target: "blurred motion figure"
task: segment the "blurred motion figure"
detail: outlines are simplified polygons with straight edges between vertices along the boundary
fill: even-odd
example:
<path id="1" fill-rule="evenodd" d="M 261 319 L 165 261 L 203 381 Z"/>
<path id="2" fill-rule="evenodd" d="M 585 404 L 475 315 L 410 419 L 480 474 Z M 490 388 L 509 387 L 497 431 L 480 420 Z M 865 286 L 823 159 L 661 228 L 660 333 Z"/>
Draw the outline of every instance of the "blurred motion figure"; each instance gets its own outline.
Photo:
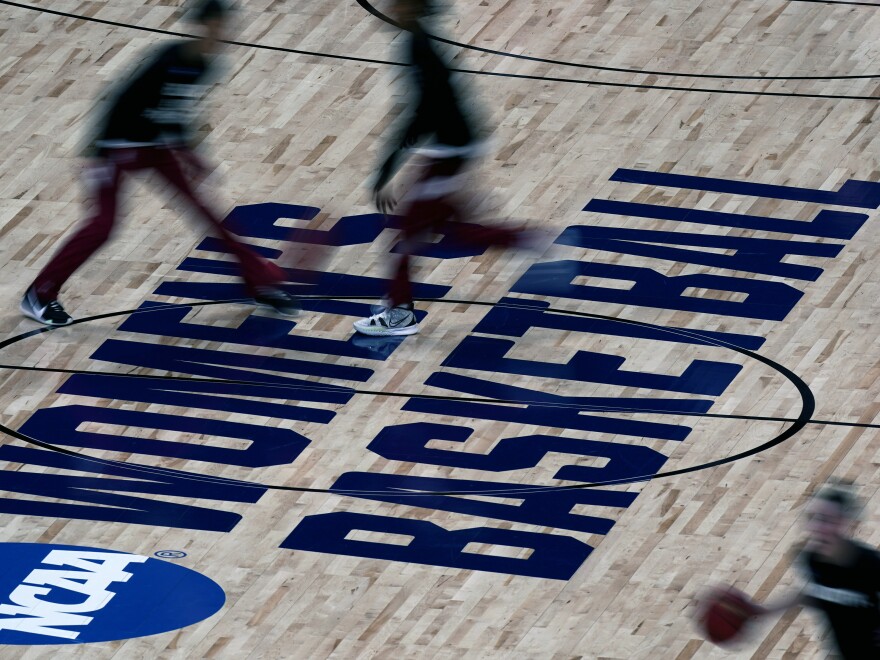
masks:
<path id="1" fill-rule="evenodd" d="M 218 51 L 231 9 L 221 0 L 199 0 L 191 11 L 190 17 L 199 28 L 198 38 L 164 44 L 154 51 L 142 68 L 121 86 L 113 98 L 89 148 L 89 155 L 95 159 L 87 168 L 87 177 L 96 208 L 94 215 L 84 221 L 38 275 L 23 297 L 20 308 L 25 315 L 50 326 L 64 326 L 74 321 L 57 300 L 62 285 L 109 239 L 116 222 L 118 199 L 125 175 L 135 171 L 154 170 L 187 199 L 199 216 L 209 223 L 238 261 L 249 293 L 258 304 L 269 306 L 284 314 L 292 314 L 299 310 L 296 300 L 279 288 L 285 272 L 240 243 L 221 224 L 221 220 L 194 189 L 210 171 L 190 146 L 190 117 L 195 103 L 205 91 L 204 80 L 211 67 L 211 57 Z"/>
<path id="2" fill-rule="evenodd" d="M 859 506 L 852 485 L 844 482 L 834 482 L 825 486 L 812 498 L 807 507 L 806 542 L 799 551 L 796 562 L 806 580 L 804 587 L 775 602 L 763 605 L 752 604 L 754 612 L 759 616 L 776 614 L 797 606 L 807 606 L 821 611 L 828 624 L 837 652 L 847 660 L 864 660 L 880 658 L 880 552 L 856 540 L 853 536 L 853 530 L 858 519 Z"/>
<path id="3" fill-rule="evenodd" d="M 390 213 L 397 204 L 387 185 L 398 169 L 406 152 L 422 155 L 420 176 L 403 199 L 402 235 L 401 250 L 390 284 L 385 308 L 379 313 L 354 323 L 355 330 L 364 334 L 383 336 L 416 334 L 420 327 L 415 317 L 409 267 L 416 239 L 432 231 L 445 234 L 462 245 L 507 247 L 531 243 L 533 238 L 520 229 L 501 226 L 488 227 L 460 223 L 467 218 L 467 211 L 453 196 L 463 187 L 464 171 L 469 163 L 484 150 L 464 112 L 449 69 L 436 50 L 422 24 L 433 11 L 432 0 L 393 0 L 392 17 L 406 33 L 406 50 L 409 63 L 413 111 L 401 137 L 392 145 L 390 153 L 381 166 L 373 186 L 375 204 L 382 213 Z"/>

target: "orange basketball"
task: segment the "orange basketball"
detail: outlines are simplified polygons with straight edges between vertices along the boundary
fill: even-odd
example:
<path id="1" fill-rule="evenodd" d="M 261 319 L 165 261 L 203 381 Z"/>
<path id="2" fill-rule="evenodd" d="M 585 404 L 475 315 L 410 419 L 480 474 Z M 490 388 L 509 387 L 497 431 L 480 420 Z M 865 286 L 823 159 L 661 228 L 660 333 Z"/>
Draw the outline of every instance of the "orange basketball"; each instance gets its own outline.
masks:
<path id="1" fill-rule="evenodd" d="M 716 644 L 722 644 L 733 640 L 742 632 L 749 622 L 758 612 L 756 606 L 741 592 L 731 587 L 713 591 L 706 600 L 700 622 L 703 631 L 707 639 Z"/>

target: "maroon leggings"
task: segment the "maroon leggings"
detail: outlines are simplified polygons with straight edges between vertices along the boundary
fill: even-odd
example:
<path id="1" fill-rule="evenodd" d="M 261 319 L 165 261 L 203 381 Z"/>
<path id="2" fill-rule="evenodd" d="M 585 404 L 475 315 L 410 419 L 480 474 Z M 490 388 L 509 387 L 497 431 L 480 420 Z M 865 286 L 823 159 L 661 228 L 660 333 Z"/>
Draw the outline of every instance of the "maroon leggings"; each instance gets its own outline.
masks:
<path id="1" fill-rule="evenodd" d="M 403 250 L 399 257 L 390 283 L 388 296 L 390 305 L 395 306 L 412 302 L 413 298 L 410 276 L 410 249 L 417 238 L 430 232 L 443 233 L 458 245 L 480 247 L 511 247 L 518 243 L 522 234 L 522 229 L 502 226 L 484 226 L 472 223 L 463 223 L 467 219 L 465 209 L 453 199 L 452 194 L 442 190 L 450 184 L 448 177 L 455 177 L 465 164 L 465 160 L 458 158 L 447 158 L 430 161 L 414 186 L 410 202 L 405 208 L 401 227 Z"/>
<path id="2" fill-rule="evenodd" d="M 61 288 L 76 270 L 81 266 L 108 240 L 116 223 L 117 215 L 117 201 L 125 173 L 148 169 L 155 170 L 187 199 L 201 217 L 209 223 L 238 261 L 249 293 L 253 295 L 256 287 L 276 284 L 283 279 L 283 271 L 272 263 L 265 260 L 243 245 L 221 225 L 221 221 L 196 193 L 182 167 L 182 163 L 197 163 L 195 155 L 185 150 L 160 147 L 114 148 L 90 173 L 95 180 L 93 192 L 97 208 L 96 214 L 84 221 L 39 274 L 32 285 L 40 301 L 45 303 L 56 299 Z"/>

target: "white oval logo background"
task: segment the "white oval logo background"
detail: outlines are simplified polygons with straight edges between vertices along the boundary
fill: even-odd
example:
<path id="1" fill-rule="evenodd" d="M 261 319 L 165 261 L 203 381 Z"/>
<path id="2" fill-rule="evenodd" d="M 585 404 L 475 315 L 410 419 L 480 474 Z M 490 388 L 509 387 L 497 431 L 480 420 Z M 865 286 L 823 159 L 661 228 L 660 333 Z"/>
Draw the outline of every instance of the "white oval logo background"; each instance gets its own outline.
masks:
<path id="1" fill-rule="evenodd" d="M 225 593 L 218 584 L 196 571 L 151 557 L 86 547 L 28 543 L 2 543 L 0 547 L 0 644 L 26 645 L 101 642 L 141 637 L 179 629 L 198 622 L 216 613 L 225 603 Z"/>

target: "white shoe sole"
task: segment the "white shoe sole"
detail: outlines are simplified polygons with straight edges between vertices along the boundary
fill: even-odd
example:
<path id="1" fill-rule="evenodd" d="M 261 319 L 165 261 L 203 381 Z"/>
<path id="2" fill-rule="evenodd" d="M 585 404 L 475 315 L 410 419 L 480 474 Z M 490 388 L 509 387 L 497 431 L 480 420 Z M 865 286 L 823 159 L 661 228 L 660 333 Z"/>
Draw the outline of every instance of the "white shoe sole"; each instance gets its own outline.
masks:
<path id="1" fill-rule="evenodd" d="M 356 331 L 367 336 L 403 336 L 417 334 L 420 330 L 419 323 L 401 328 L 394 328 L 379 326 L 360 326 L 358 321 L 352 324 Z"/>

